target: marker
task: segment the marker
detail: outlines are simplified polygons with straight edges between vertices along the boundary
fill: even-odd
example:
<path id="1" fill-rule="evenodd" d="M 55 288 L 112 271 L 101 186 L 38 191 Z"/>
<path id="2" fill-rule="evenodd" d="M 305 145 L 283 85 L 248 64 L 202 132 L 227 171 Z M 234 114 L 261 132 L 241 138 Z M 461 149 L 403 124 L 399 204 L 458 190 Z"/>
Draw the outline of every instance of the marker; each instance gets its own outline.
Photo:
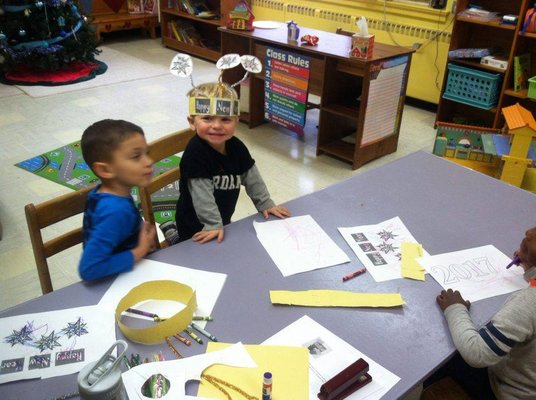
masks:
<path id="1" fill-rule="evenodd" d="M 366 272 L 366 268 L 363 268 L 355 272 L 349 274 L 343 277 L 342 280 L 344 282 L 351 279 L 363 274 Z"/>
<path id="2" fill-rule="evenodd" d="M 203 335 L 207 337 L 213 341 L 216 342 L 218 341 L 216 337 L 205 330 L 196 324 L 192 322 L 190 326 L 196 330 Z"/>
<path id="3" fill-rule="evenodd" d="M 213 321 L 213 317 L 211 316 L 193 316 L 193 320 L 202 321 Z"/>
<path id="4" fill-rule="evenodd" d="M 172 336 L 174 337 L 178 340 L 185 344 L 185 345 L 190 346 L 192 343 L 189 339 L 185 338 L 182 336 L 178 334 L 176 334 Z"/>
<path id="5" fill-rule="evenodd" d="M 185 328 L 185 332 L 193 339 L 200 344 L 204 344 L 203 343 L 202 339 L 198 336 L 189 328 Z"/>
<path id="6" fill-rule="evenodd" d="M 132 313 L 144 316 L 151 318 L 156 321 L 160 320 L 160 318 L 156 314 L 132 308 L 129 308 L 125 311 Z"/>
<path id="7" fill-rule="evenodd" d="M 123 355 L 123 359 L 124 363 L 128 370 L 129 369 L 131 368 L 131 364 L 129 362 L 127 357 L 125 356 L 127 355 Z"/>
<path id="8" fill-rule="evenodd" d="M 272 374 L 269 372 L 265 372 L 263 376 L 262 396 L 262 400 L 272 400 Z"/>
<path id="9" fill-rule="evenodd" d="M 506 269 L 508 269 L 512 267 L 514 265 L 519 266 L 519 265 L 521 261 L 520 257 L 517 254 L 513 259 L 506 267 Z"/>

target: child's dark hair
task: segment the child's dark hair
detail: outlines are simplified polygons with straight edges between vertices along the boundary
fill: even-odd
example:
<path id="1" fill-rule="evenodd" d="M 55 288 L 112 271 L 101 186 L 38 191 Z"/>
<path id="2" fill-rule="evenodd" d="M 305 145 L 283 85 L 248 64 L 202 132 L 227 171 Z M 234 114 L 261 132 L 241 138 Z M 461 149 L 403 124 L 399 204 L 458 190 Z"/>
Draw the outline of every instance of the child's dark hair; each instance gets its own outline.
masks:
<path id="1" fill-rule="evenodd" d="M 112 160 L 113 152 L 118 148 L 120 144 L 134 134 L 140 134 L 144 136 L 142 128 L 128 121 L 120 120 L 105 119 L 97 122 L 88 127 L 84 132 L 82 136 L 81 143 L 82 155 L 87 165 L 92 168 L 93 163 L 100 161 L 103 162 L 109 162 Z"/>

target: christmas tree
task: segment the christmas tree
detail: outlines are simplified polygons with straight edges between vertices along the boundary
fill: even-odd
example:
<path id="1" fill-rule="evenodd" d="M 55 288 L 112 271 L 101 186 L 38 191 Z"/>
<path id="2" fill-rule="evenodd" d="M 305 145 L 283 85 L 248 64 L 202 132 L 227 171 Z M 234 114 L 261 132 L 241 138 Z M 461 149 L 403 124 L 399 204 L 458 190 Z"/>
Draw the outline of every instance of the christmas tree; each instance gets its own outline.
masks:
<path id="1" fill-rule="evenodd" d="M 0 66 L 3 73 L 23 70 L 42 71 L 55 71 L 65 67 L 75 62 L 87 63 L 95 61 L 95 57 L 100 51 L 96 49 L 97 44 L 93 33 L 87 22 L 87 17 L 82 15 L 76 2 L 72 0 L 0 0 Z"/>

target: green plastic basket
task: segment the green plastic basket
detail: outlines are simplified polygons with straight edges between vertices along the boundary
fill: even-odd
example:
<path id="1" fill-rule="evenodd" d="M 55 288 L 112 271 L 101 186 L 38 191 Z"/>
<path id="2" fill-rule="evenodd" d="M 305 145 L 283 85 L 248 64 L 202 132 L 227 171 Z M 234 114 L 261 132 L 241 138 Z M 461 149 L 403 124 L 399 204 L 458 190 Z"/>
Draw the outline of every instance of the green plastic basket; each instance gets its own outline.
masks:
<path id="1" fill-rule="evenodd" d="M 446 86 L 443 97 L 450 100 L 488 110 L 492 108 L 497 104 L 500 81 L 502 74 L 490 73 L 449 63 L 448 66 L 448 77 Z"/>
<path id="2" fill-rule="evenodd" d="M 536 99 L 536 76 L 533 77 L 528 79 L 528 92 L 527 96 L 533 99 Z"/>

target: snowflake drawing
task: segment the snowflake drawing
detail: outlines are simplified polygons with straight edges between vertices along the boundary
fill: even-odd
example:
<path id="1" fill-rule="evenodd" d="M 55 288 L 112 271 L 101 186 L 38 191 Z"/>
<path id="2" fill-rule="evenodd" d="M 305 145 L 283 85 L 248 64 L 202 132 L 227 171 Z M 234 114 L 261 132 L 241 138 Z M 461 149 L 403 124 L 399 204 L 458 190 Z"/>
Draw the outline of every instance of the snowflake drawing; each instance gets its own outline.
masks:
<path id="1" fill-rule="evenodd" d="M 256 73 L 261 71 L 262 67 L 259 60 L 258 61 L 257 57 L 244 55 L 243 57 L 242 55 L 242 64 L 244 68 L 245 69 L 250 72 Z"/>
<path id="2" fill-rule="evenodd" d="M 30 343 L 33 339 L 31 335 L 34 331 L 32 323 L 29 322 L 19 330 L 13 330 L 13 333 L 4 338 L 4 343 L 9 343 L 13 348 L 16 344 L 20 344 L 24 345 Z"/>
<path id="3" fill-rule="evenodd" d="M 395 255 L 395 256 L 400 262 L 402 258 L 402 254 L 400 252 L 396 254 Z"/>
<path id="4" fill-rule="evenodd" d="M 391 244 L 384 242 L 376 246 L 377 248 L 378 249 L 385 254 L 392 252 L 394 253 L 398 247 L 395 247 L 394 244 Z"/>
<path id="5" fill-rule="evenodd" d="M 169 68 L 173 71 L 177 71 L 178 76 L 187 76 L 191 73 L 192 63 L 190 57 L 178 57 L 173 61 L 172 65 L 173 64 L 171 68 Z"/>
<path id="6" fill-rule="evenodd" d="M 240 62 L 236 54 L 229 54 L 223 56 L 218 60 L 217 64 L 217 68 L 222 69 L 227 69 L 235 67 Z"/>
<path id="7" fill-rule="evenodd" d="M 60 333 L 65 335 L 69 338 L 73 337 L 74 336 L 78 336 L 78 337 L 88 333 L 87 327 L 87 323 L 83 322 L 82 318 L 80 316 L 77 321 L 73 323 L 67 323 L 67 327 L 61 330 Z"/>
<path id="8" fill-rule="evenodd" d="M 385 242 L 391 239 L 394 239 L 399 235 L 395 235 L 392 231 L 388 231 L 384 229 L 376 234 Z"/>
<path id="9" fill-rule="evenodd" d="M 35 344 L 38 349 L 42 352 L 48 349 L 52 350 L 56 347 L 62 346 L 61 345 L 58 341 L 61 336 L 62 335 L 56 335 L 54 330 L 48 335 L 41 335 L 41 338 L 35 341 Z"/>

